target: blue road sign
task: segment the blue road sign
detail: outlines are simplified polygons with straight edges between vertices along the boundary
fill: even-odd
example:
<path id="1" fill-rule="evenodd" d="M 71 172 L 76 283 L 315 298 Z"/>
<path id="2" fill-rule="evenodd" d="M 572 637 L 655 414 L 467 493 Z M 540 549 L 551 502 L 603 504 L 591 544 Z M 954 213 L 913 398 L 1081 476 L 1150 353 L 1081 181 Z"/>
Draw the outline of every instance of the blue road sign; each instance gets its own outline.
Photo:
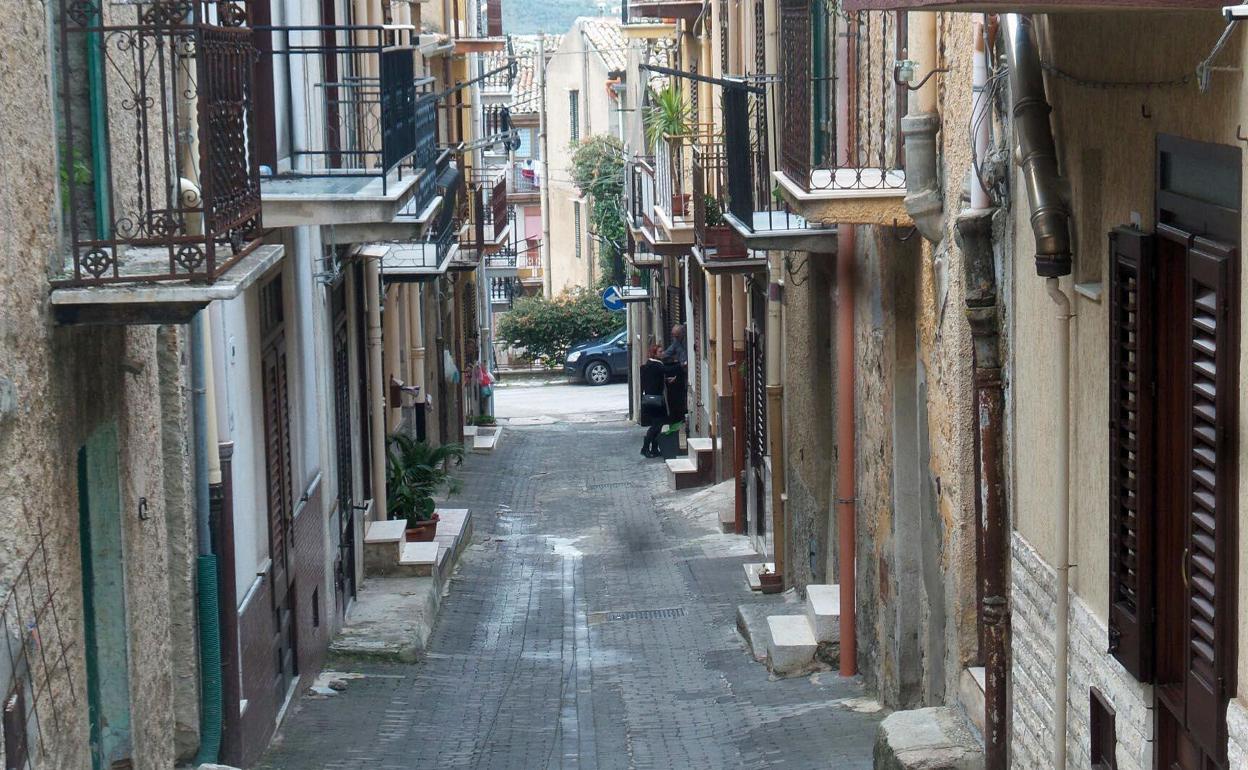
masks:
<path id="1" fill-rule="evenodd" d="M 605 308 L 610 311 L 618 311 L 623 310 L 625 305 L 619 287 L 614 286 L 610 286 L 602 291 L 602 303 Z"/>

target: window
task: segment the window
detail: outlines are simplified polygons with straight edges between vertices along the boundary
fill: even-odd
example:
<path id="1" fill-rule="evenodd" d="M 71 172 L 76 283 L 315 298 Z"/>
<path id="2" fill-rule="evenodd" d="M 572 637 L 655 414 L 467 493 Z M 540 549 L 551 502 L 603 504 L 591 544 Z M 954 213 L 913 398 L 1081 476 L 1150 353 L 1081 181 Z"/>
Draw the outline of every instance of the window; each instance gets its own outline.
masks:
<path id="1" fill-rule="evenodd" d="M 1089 693 L 1090 707 L 1090 760 L 1093 770 L 1117 770 L 1115 714 L 1114 710 L 1101 692 L 1095 688 L 1091 688 Z"/>
<path id="2" fill-rule="evenodd" d="M 582 258 L 582 237 L 581 214 L 581 202 L 574 202 L 574 254 L 577 259 Z"/>
<path id="3" fill-rule="evenodd" d="M 578 142 L 580 137 L 579 112 L 579 90 L 569 90 L 569 114 L 570 136 L 572 142 Z"/>
<path id="4" fill-rule="evenodd" d="M 515 131 L 518 138 L 518 146 L 514 153 L 516 158 L 533 158 L 532 128 L 519 128 Z"/>
<path id="5" fill-rule="evenodd" d="M 1235 689 L 1236 592 L 1234 540 L 1238 358 L 1238 201 L 1219 206 L 1196 197 L 1239 188 L 1239 150 L 1161 136 L 1159 142 L 1157 234 L 1123 226 L 1109 234 L 1109 272 L 1109 650 L 1138 680 L 1155 684 L 1159 767 L 1221 767 L 1227 742 L 1225 708 Z M 1175 171 L 1190 162 L 1210 179 L 1202 188 L 1185 181 L 1192 170 Z M 1200 157 L 1222 157 L 1223 163 L 1200 164 Z M 1214 179 L 1217 168 L 1234 179 Z"/>

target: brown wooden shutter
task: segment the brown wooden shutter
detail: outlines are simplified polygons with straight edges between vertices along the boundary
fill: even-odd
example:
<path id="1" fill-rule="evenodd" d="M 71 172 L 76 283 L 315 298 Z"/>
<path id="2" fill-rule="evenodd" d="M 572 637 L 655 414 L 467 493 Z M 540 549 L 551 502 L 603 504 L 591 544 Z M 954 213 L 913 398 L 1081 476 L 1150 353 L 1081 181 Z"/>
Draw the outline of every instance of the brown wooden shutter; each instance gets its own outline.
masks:
<path id="1" fill-rule="evenodd" d="M 1150 682 L 1153 673 L 1154 580 L 1154 503 L 1153 499 L 1155 404 L 1155 323 L 1156 278 L 1153 237 L 1126 227 L 1110 232 L 1110 274 L 1109 535 L 1109 650 L 1135 678 Z"/>
<path id="2" fill-rule="evenodd" d="M 1191 422 L 1186 460 L 1189 508 L 1185 573 L 1188 594 L 1185 658 L 1186 725 L 1195 739 L 1212 756 L 1222 756 L 1226 745 L 1224 710 L 1232 672 L 1236 626 L 1234 592 L 1235 523 L 1233 519 L 1235 471 L 1233 439 L 1236 422 L 1236 314 L 1231 313 L 1234 285 L 1232 281 L 1234 250 L 1197 238 L 1188 251 L 1187 307 L 1190 314 L 1190 357 L 1187 383 Z"/>
<path id="3" fill-rule="evenodd" d="M 289 545 L 288 539 L 292 514 L 291 467 L 289 428 L 289 406 L 287 396 L 286 356 L 283 339 L 279 337 L 265 353 L 262 364 L 264 407 L 265 454 L 267 483 L 269 536 L 274 585 L 284 586 L 290 578 L 287 568 Z"/>

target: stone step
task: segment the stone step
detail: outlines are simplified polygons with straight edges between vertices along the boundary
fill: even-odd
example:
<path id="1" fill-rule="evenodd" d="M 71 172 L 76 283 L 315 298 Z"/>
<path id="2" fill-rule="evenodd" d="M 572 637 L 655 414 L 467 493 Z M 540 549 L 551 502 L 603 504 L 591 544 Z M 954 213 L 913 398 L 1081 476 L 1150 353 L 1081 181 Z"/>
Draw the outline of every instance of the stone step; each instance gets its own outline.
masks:
<path id="1" fill-rule="evenodd" d="M 982 770 L 984 763 L 983 747 L 972 731 L 966 718 L 957 707 L 936 707 L 893 712 L 880 723 L 873 755 L 875 770 Z"/>
<path id="2" fill-rule="evenodd" d="M 692 437 L 687 440 L 688 449 L 692 452 L 701 453 L 714 451 L 714 443 L 712 439 L 708 437 Z"/>
<path id="3" fill-rule="evenodd" d="M 675 490 L 687 489 L 702 485 L 704 481 L 704 475 L 696 462 L 688 457 L 679 457 L 665 460 L 669 473 L 669 477 Z"/>
<path id="4" fill-rule="evenodd" d="M 487 427 L 478 427 L 473 435 L 471 445 L 472 451 L 477 452 L 491 452 L 496 448 L 502 433 L 501 428 L 494 426 Z"/>
<path id="5" fill-rule="evenodd" d="M 787 674 L 798 673 L 808 669 L 813 665 L 817 642 L 808 619 L 803 615 L 772 615 L 767 618 L 770 635 L 768 646 L 768 664 L 771 671 L 777 674 Z"/>
<path id="6" fill-rule="evenodd" d="M 395 574 L 408 577 L 435 577 L 439 559 L 439 545 L 435 540 L 425 542 L 414 542 L 404 543 Z"/>
<path id="7" fill-rule="evenodd" d="M 770 633 L 768 621 L 769 616 L 788 614 L 802 616 L 802 605 L 794 603 L 753 601 L 747 604 L 738 605 L 736 621 L 738 631 L 742 636 L 755 660 L 766 665 L 770 640 Z"/>
<path id="8" fill-rule="evenodd" d="M 729 505 L 719 507 L 718 515 L 721 531 L 728 534 L 736 533 L 736 524 L 735 511 L 734 507 Z"/>
<path id="9" fill-rule="evenodd" d="M 840 592 L 838 585 L 812 584 L 806 586 L 806 613 L 817 640 L 821 642 L 837 641 L 839 637 Z"/>
<path id="10" fill-rule="evenodd" d="M 985 668 L 981 667 L 970 667 L 963 670 L 959 682 L 959 699 L 972 725 L 976 727 L 980 735 L 984 735 L 985 721 Z"/>
<path id="11" fill-rule="evenodd" d="M 470 540 L 472 532 L 472 521 L 469 509 L 444 509 L 440 508 L 435 511 L 440 518 L 434 540 L 450 548 L 455 559 L 460 556 Z"/>
<path id="12" fill-rule="evenodd" d="M 748 585 L 752 591 L 761 591 L 761 584 L 758 575 L 764 568 L 770 571 L 775 571 L 775 564 L 771 562 L 766 563 L 747 563 L 743 565 Z"/>
<path id="13" fill-rule="evenodd" d="M 406 522 L 402 520 L 368 522 L 365 529 L 364 548 L 365 575 L 382 575 L 391 574 L 398 564 L 401 557 L 405 534 Z"/>

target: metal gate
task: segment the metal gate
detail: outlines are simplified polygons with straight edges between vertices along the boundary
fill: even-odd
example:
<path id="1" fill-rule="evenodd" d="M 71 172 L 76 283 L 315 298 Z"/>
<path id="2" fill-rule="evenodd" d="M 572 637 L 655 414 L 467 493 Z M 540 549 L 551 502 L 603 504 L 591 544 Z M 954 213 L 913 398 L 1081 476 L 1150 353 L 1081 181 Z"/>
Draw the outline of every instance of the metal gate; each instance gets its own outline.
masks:
<path id="1" fill-rule="evenodd" d="M 350 360 L 345 288 L 341 283 L 334 289 L 331 300 L 333 313 L 333 373 L 335 433 L 335 456 L 338 484 L 338 551 L 334 569 L 336 593 L 340 612 L 345 612 L 347 605 L 356 595 L 356 557 L 354 520 L 355 506 L 353 474 L 354 470 L 350 414 Z"/>
<path id="2" fill-rule="evenodd" d="M 757 514 L 755 518 L 755 534 L 761 537 L 766 533 L 765 514 L 764 458 L 767 452 L 766 387 L 764 332 L 755 322 L 746 331 L 745 370 L 746 402 L 746 445 L 751 487 L 754 495 L 753 504 Z"/>

